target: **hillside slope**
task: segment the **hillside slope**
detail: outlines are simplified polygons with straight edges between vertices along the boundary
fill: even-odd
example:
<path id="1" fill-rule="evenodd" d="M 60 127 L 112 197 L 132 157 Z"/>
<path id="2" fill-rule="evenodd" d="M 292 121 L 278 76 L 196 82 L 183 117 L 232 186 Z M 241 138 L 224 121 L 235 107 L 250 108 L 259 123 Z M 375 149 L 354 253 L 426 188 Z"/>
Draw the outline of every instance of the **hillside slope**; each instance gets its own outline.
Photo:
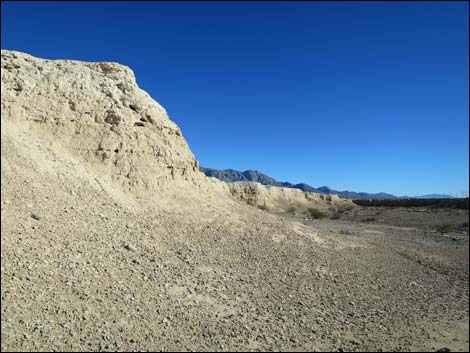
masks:
<path id="1" fill-rule="evenodd" d="M 146 193 L 153 190 L 164 191 L 179 189 L 184 193 L 204 186 L 205 179 L 198 169 L 198 165 L 180 130 L 168 117 L 165 110 L 145 92 L 138 88 L 133 72 L 127 67 L 116 63 L 87 63 L 67 60 L 59 61 L 38 59 L 23 53 L 2 51 L 2 117 L 5 121 L 40 137 L 41 141 L 63 154 L 76 157 L 101 178 L 124 190 Z"/>

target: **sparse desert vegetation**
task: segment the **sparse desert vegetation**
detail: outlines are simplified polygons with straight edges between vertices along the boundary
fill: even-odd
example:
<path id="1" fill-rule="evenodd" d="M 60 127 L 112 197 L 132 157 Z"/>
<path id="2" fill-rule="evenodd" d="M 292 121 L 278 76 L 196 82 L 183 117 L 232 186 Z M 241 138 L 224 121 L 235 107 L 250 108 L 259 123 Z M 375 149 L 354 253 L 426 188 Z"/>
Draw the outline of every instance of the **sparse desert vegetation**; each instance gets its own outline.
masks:
<path id="1" fill-rule="evenodd" d="M 312 218 L 315 219 L 321 219 L 326 217 L 326 215 L 322 212 L 319 210 L 315 208 L 308 208 L 306 213 Z"/>
<path id="2" fill-rule="evenodd" d="M 290 213 L 294 214 L 296 212 L 296 208 L 292 206 L 288 208 L 287 212 Z"/>

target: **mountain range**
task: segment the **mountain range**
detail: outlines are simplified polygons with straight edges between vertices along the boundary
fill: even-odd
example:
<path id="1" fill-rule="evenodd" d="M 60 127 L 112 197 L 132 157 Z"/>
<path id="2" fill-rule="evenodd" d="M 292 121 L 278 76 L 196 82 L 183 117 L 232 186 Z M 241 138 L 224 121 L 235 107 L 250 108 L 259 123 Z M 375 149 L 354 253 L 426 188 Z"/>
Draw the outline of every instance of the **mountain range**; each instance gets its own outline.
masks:
<path id="1" fill-rule="evenodd" d="M 240 181 L 251 182 L 257 182 L 264 185 L 292 188 L 299 189 L 305 192 L 313 192 L 325 194 L 335 194 L 343 198 L 354 199 L 383 199 L 406 198 L 450 198 L 453 196 L 441 194 L 431 194 L 412 197 L 408 196 L 398 196 L 382 192 L 380 193 L 373 193 L 349 191 L 340 191 L 331 189 L 327 186 L 313 187 L 307 184 L 303 183 L 294 184 L 289 182 L 280 182 L 271 177 L 256 170 L 247 170 L 243 172 L 232 169 L 219 170 L 211 168 L 207 168 L 201 166 L 199 170 L 209 177 L 213 177 L 226 182 L 236 182 Z"/>

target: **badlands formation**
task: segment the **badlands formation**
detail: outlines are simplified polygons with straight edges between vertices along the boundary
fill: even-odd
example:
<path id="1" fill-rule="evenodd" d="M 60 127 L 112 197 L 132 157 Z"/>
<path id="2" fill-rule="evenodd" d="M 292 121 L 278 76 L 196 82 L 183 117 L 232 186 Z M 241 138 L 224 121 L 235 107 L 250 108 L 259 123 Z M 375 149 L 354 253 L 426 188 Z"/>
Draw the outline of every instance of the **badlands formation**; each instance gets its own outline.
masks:
<path id="1" fill-rule="evenodd" d="M 287 216 L 289 209 L 302 210 L 316 208 L 324 211 L 345 206 L 361 210 L 346 200 L 252 183 L 228 184 L 204 177 L 179 128 L 168 117 L 164 109 L 136 84 L 134 74 L 128 67 L 115 63 L 92 63 L 64 60 L 44 60 L 19 52 L 1 50 L 1 256 L 1 351 L 56 350 L 161 350 L 246 350 L 371 351 L 396 350 L 468 350 L 468 235 L 443 236 L 421 228 L 355 223 L 344 220 L 317 220 Z"/>

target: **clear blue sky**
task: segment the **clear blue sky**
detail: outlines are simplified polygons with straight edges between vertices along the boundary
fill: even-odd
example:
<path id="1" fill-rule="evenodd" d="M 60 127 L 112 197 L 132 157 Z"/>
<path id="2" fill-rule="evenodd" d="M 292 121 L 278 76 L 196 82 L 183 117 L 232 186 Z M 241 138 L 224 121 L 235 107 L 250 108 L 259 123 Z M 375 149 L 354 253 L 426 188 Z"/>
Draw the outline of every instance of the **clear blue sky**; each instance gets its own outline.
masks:
<path id="1" fill-rule="evenodd" d="M 468 90 L 469 86 L 469 23 L 467 2 L 201 2 L 8 2 L 2 1 L 1 48 L 23 51 L 39 57 L 91 61 L 115 61 L 128 65 L 134 70 L 139 85 L 167 109 L 171 119 L 178 124 L 201 165 L 214 168 L 257 169 L 281 181 L 305 182 L 314 186 L 327 185 L 335 189 L 414 195 L 430 193 L 453 193 L 468 190 L 469 140 Z"/>

